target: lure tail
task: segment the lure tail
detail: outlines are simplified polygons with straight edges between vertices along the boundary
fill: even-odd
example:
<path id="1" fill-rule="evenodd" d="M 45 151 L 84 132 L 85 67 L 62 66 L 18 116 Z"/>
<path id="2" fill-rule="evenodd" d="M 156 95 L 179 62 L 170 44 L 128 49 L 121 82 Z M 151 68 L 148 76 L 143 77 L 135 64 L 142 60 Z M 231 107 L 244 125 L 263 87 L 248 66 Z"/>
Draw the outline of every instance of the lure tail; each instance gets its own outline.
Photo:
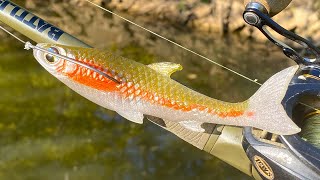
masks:
<path id="1" fill-rule="evenodd" d="M 254 125 L 250 125 L 250 122 L 248 122 L 250 126 L 256 127 L 276 134 L 282 135 L 286 135 L 295 134 L 301 131 L 301 130 L 291 119 L 287 114 L 281 102 L 287 90 L 289 84 L 292 78 L 297 70 L 298 66 L 292 66 L 281 71 L 276 74 L 266 81 L 261 87 L 249 100 L 248 114 L 247 115 L 252 117 L 250 119 Z"/>

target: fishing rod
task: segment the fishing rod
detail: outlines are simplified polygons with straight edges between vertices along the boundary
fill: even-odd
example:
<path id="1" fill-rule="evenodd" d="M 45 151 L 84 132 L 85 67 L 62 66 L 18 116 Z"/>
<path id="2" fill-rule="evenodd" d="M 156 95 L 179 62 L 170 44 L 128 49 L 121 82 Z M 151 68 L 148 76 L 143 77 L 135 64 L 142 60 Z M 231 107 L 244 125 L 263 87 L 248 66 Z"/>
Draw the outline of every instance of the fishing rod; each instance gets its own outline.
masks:
<path id="1" fill-rule="evenodd" d="M 112 77 L 105 72 L 99 70 L 94 67 L 84 63 L 71 58 L 65 55 L 62 55 L 58 53 L 58 50 L 53 47 L 47 50 L 48 49 L 40 48 L 42 47 L 32 45 L 30 42 L 26 42 L 16 36 L 3 27 L 1 25 L 0 28 L 1 29 L 19 41 L 25 45 L 25 48 L 23 48 L 27 50 L 32 49 L 36 49 L 43 52 L 47 53 L 46 59 L 50 60 L 51 59 L 54 57 L 62 58 L 63 59 L 75 64 L 77 64 L 81 66 L 91 70 L 113 81 L 119 84 L 121 83 L 119 80 Z"/>
<path id="2" fill-rule="evenodd" d="M 207 131 L 204 133 L 193 132 L 183 127 L 176 123 L 164 120 L 149 116 L 146 116 L 148 120 L 154 123 L 160 127 L 170 132 L 199 149 L 207 152 L 219 158 L 248 175 L 252 176 L 251 167 L 251 163 L 244 153 L 241 143 L 242 141 L 242 128 L 237 127 L 216 125 L 213 124 L 207 125 Z M 9 0 L 0 0 L 0 21 L 29 38 L 37 43 L 51 43 L 62 44 L 71 46 L 86 47 L 91 47 L 91 46 L 67 33 L 58 27 L 55 26 Z M 228 148 L 228 156 L 219 149 L 225 149 Z"/>
<path id="3" fill-rule="evenodd" d="M 76 60 L 65 55 L 59 54 L 58 50 L 56 48 L 52 47 L 47 50 L 48 49 L 40 48 L 42 47 L 32 45 L 30 42 L 26 42 L 16 36 L 3 27 L 1 25 L 0 28 L 1 29 L 19 41 L 25 45 L 25 49 L 27 50 L 34 49 L 44 52 L 47 54 L 46 59 L 50 61 L 54 61 L 52 60 L 54 57 L 61 58 L 75 64 L 77 64 L 81 66 L 91 70 L 105 77 L 118 84 L 122 83 L 119 80 L 112 77 L 105 72 L 102 71 L 94 67 L 84 63 Z"/>
<path id="4" fill-rule="evenodd" d="M 273 174 L 272 175 L 277 178 L 282 177 L 290 177 L 288 176 L 280 176 L 279 172 L 283 174 L 283 170 L 275 165 L 269 162 L 275 159 L 267 159 L 269 156 L 265 157 L 269 152 L 280 147 L 283 148 L 285 144 L 287 148 L 288 152 L 284 152 L 287 153 L 281 157 L 277 157 L 281 160 L 285 157 L 298 157 L 302 157 L 298 154 L 302 154 L 306 151 L 302 149 L 297 149 L 296 146 L 293 146 L 292 141 L 284 139 L 281 136 L 282 145 L 277 144 L 277 146 L 268 149 L 266 149 L 270 151 L 259 151 L 258 147 L 264 147 L 266 146 L 271 147 L 272 143 L 263 139 L 264 144 L 261 144 L 262 139 L 257 139 L 254 135 L 250 140 L 249 136 L 253 134 L 251 129 L 246 128 L 244 132 L 246 136 L 242 142 L 242 138 L 238 138 L 242 136 L 242 128 L 229 127 L 213 126 L 213 130 L 209 134 L 201 133 L 195 134 L 201 136 L 202 140 L 199 142 L 193 142 L 186 137 L 181 136 L 181 131 L 177 131 L 176 129 L 170 129 L 170 122 L 165 122 L 165 125 L 167 125 L 166 129 L 176 134 L 197 147 L 213 154 L 226 161 L 246 173 L 254 176 L 255 173 L 258 173 L 261 177 L 265 177 L 261 171 L 270 175 L 270 169 L 266 168 L 266 167 L 270 166 Z M 294 91 L 291 91 L 292 98 L 286 97 L 285 105 L 287 105 L 286 107 L 290 109 L 294 105 L 297 100 L 298 96 L 306 94 L 304 92 L 317 91 L 318 93 L 317 86 L 318 82 L 314 75 L 310 72 L 316 72 L 315 69 L 311 69 L 309 72 L 307 68 L 306 71 L 301 71 L 300 75 L 296 78 L 298 83 L 291 83 L 288 89 L 294 89 Z M 238 157 L 236 160 L 232 160 L 228 159 L 227 155 L 223 153 L 219 153 L 219 151 L 214 151 L 220 148 L 226 148 L 225 144 L 229 142 L 234 144 L 227 147 L 233 152 L 230 154 L 241 154 L 245 150 L 246 153 L 251 152 L 250 149 L 258 149 L 255 156 L 249 156 L 251 163 L 249 164 L 247 159 L 242 159 Z M 47 41 L 64 44 L 69 44 L 62 40 L 51 35 L 51 36 L 45 32 L 37 32 L 31 31 L 37 41 L 35 42 L 47 42 Z M 27 25 L 23 22 L 17 22 L 13 21 L 16 26 L 14 27 L 18 29 Z M 311 171 L 303 171 L 306 172 L 310 172 L 307 176 L 318 175 L 312 172 L 316 172 L 317 168 L 313 168 Z M 305 165 L 305 162 L 311 163 L 305 157 L 301 163 L 308 167 L 311 165 Z M 247 169 L 239 166 L 251 167 L 251 164 L 255 169 Z M 21 31 L 28 36 L 30 29 L 27 28 L 28 31 Z M 239 151 L 239 142 L 243 144 L 244 150 L 241 147 Z M 78 40 L 73 39 L 73 44 L 77 44 Z M 62 33 L 60 37 L 68 36 L 66 34 Z M 295 136 L 291 136 L 288 138 L 296 138 Z M 285 153 L 278 150 L 277 153 Z M 229 138 L 234 139 L 228 142 Z M 23 12 L 28 12 L 20 8 Z M 300 153 L 293 153 L 291 153 L 296 151 Z M 310 86 L 305 87 L 309 83 Z M 297 85 L 295 89 L 293 85 Z M 29 17 L 29 13 L 24 13 L 28 15 Z M 83 45 L 85 43 L 78 43 Z M 6 0 L 1 2 L 7 2 Z M 248 135 L 245 133 L 248 131 Z M 285 140 L 287 143 L 283 143 Z M 258 157 L 257 154 L 261 156 Z M 231 148 L 234 146 L 234 149 Z M 8 9 L 4 9 L 9 11 Z M 40 36 L 44 36 L 43 38 Z M 232 141 L 236 140 L 236 142 Z M 263 153 L 264 156 L 261 155 Z M 312 153 L 316 155 L 316 153 Z M 231 156 L 232 158 L 235 156 Z M 316 160 L 315 163 L 317 165 Z M 256 172 L 252 171 L 256 170 Z M 296 171 L 293 172 L 297 173 Z"/>

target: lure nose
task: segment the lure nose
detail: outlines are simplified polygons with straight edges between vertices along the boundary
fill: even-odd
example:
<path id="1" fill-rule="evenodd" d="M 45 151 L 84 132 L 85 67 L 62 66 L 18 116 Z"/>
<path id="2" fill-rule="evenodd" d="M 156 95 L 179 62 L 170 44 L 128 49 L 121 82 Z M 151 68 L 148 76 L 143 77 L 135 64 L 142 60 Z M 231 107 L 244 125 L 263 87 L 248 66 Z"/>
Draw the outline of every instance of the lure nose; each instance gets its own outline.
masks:
<path id="1" fill-rule="evenodd" d="M 31 49 L 33 50 L 33 54 L 36 60 L 48 71 L 52 74 L 55 75 L 57 72 L 57 68 L 63 64 L 63 59 L 59 56 L 63 55 L 62 56 L 66 55 L 66 51 L 64 49 L 57 46 L 51 44 L 41 43 L 34 46 L 30 43 L 27 42 L 25 46 L 25 49 Z"/>
<path id="2" fill-rule="evenodd" d="M 79 65 L 86 68 L 91 70 L 115 82 L 118 84 L 122 83 L 121 82 L 113 77 L 112 77 L 106 73 L 91 66 L 81 61 L 74 59 L 75 58 L 73 54 L 69 52 L 67 57 L 68 46 L 57 45 L 53 44 L 40 43 L 36 46 L 26 43 L 26 49 L 28 49 L 32 48 L 33 50 L 34 56 L 39 62 L 42 65 L 48 70 L 52 69 L 53 68 L 49 66 L 55 66 L 55 69 L 57 69 L 57 65 L 64 61 L 67 61 L 67 64 L 70 64 L 70 66 L 67 65 L 67 68 L 75 65 Z"/>

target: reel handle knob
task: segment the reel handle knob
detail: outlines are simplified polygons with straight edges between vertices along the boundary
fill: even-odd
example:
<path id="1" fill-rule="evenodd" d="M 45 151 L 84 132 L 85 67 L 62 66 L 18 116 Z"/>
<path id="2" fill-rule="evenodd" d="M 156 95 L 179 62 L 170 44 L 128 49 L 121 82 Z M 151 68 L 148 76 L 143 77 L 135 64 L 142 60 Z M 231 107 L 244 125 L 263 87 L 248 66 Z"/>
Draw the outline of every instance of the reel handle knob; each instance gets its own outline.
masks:
<path id="1" fill-rule="evenodd" d="M 277 14 L 287 7 L 290 3 L 293 0 L 244 0 L 244 5 L 246 6 L 250 3 L 258 3 L 264 6 L 264 7 L 267 11 L 267 14 L 271 17 Z"/>

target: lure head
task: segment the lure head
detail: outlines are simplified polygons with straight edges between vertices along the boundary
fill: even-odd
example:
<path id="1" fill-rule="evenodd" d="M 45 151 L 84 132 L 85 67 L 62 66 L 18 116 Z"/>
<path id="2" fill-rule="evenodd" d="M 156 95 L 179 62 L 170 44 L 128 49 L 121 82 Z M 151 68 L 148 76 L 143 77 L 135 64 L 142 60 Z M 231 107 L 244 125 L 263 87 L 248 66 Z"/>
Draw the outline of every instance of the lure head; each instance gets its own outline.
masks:
<path id="1" fill-rule="evenodd" d="M 73 47 L 61 45 L 41 43 L 42 44 L 37 44 L 37 48 L 33 48 L 33 52 L 34 56 L 41 65 L 50 73 L 68 86 L 70 87 L 74 85 L 89 87 L 98 90 L 110 91 L 114 91 L 120 83 L 119 76 L 116 76 L 115 72 L 110 66 L 110 64 L 104 56 L 99 57 L 91 54 L 97 54 L 102 53 L 100 51 L 88 48 Z M 52 52 L 52 54 L 46 51 Z"/>
<path id="2" fill-rule="evenodd" d="M 69 74 L 74 72 L 76 69 L 77 65 L 68 61 L 64 60 L 64 59 L 48 53 L 44 51 L 37 49 L 33 49 L 33 54 L 37 61 L 50 73 L 59 79 L 65 77 Z M 74 56 L 72 52 L 67 48 L 65 46 L 54 44 L 41 43 L 36 46 L 46 50 L 54 53 L 58 55 L 66 56 L 70 58 L 74 58 Z"/>

